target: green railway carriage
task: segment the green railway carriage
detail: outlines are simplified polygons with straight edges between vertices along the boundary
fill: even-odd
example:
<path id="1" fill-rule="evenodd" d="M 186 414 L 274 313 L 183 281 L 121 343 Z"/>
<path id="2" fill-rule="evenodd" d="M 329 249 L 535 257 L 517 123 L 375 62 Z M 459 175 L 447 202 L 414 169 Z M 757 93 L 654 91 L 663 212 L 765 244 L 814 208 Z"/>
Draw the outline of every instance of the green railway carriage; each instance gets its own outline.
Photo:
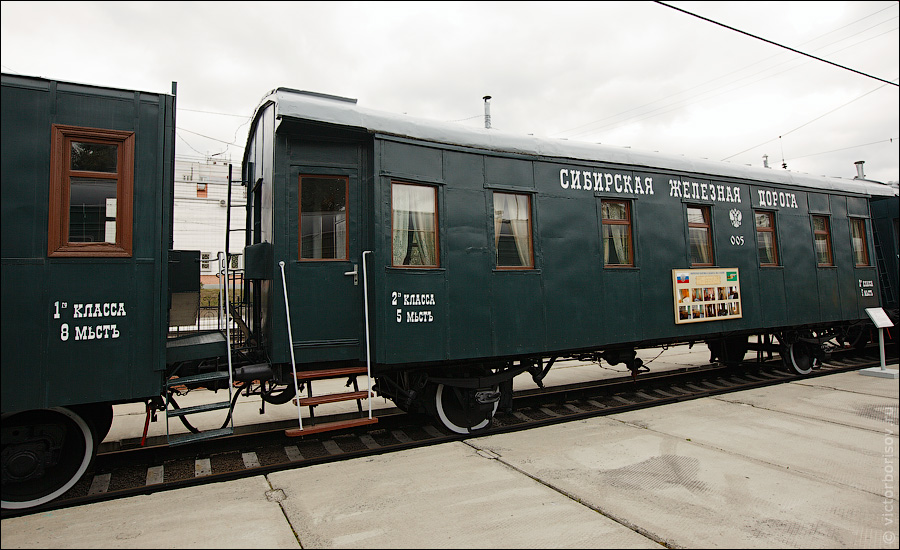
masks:
<path id="1" fill-rule="evenodd" d="M 825 339 L 845 336 L 851 325 L 866 319 L 865 308 L 879 306 L 869 198 L 895 196 L 897 191 L 876 182 L 819 177 L 587 144 L 505 135 L 498 132 L 423 121 L 364 109 L 347 99 L 281 88 L 269 93 L 257 110 L 244 158 L 245 179 L 254 187 L 248 218 L 249 244 L 266 251 L 250 255 L 261 263 L 254 271 L 268 274 L 253 286 L 263 314 L 256 319 L 272 362 L 310 368 L 323 362 L 371 362 L 379 391 L 405 407 L 419 407 L 441 414 L 429 397 L 442 385 L 463 389 L 459 402 L 493 402 L 484 394 L 523 370 L 540 373 L 546 359 L 588 355 L 640 369 L 635 348 L 678 342 L 707 341 L 719 359 L 743 357 L 749 334 L 773 334 L 801 373 L 813 367 Z M 291 334 L 284 314 L 289 306 Z"/>
<path id="2" fill-rule="evenodd" d="M 79 478 L 71 472 L 83 472 L 112 422 L 112 403 L 143 400 L 159 395 L 165 367 L 167 304 L 167 263 L 171 234 L 171 189 L 174 153 L 174 96 L 2 74 L 2 324 L 3 508 L 59 495 Z M 33 486 L 27 482 L 51 464 L 64 471 L 62 480 Z"/>

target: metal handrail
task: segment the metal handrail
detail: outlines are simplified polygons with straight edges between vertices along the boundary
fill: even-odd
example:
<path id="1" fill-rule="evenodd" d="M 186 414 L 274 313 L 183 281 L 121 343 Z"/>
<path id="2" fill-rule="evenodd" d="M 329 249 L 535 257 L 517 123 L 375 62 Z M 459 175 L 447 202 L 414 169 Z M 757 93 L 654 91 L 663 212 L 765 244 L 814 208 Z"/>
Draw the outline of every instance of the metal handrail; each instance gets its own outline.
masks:
<path id="1" fill-rule="evenodd" d="M 365 331 L 366 331 L 366 360 L 368 387 L 367 391 L 368 399 L 368 418 L 372 419 L 372 400 L 373 396 L 371 387 L 372 383 L 370 352 L 370 333 L 368 305 L 369 301 L 368 296 L 367 271 L 366 254 L 372 254 L 372 251 L 363 251 L 362 258 L 364 301 Z"/>
<path id="2" fill-rule="evenodd" d="M 285 305 L 285 309 L 287 325 L 287 329 L 290 347 L 291 362 L 293 374 L 293 380 L 295 391 L 297 398 L 298 422 L 300 430 L 303 430 L 302 419 L 302 411 L 299 396 L 299 390 L 297 382 L 297 375 L 292 336 L 288 298 L 288 293 L 284 269 L 285 261 L 279 261 L 279 265 L 281 273 L 283 285 L 283 290 Z"/>
<path id="3" fill-rule="evenodd" d="M 229 401 L 231 400 L 233 387 L 233 366 L 231 349 L 232 349 L 230 328 L 231 322 L 229 307 L 226 305 L 230 303 L 228 288 L 228 274 L 229 260 L 227 253 L 219 252 L 218 258 L 222 267 L 222 272 L 225 282 L 222 286 L 224 291 L 225 311 L 226 339 L 229 380 Z M 234 416 L 232 413 L 229 417 L 233 428 Z"/>

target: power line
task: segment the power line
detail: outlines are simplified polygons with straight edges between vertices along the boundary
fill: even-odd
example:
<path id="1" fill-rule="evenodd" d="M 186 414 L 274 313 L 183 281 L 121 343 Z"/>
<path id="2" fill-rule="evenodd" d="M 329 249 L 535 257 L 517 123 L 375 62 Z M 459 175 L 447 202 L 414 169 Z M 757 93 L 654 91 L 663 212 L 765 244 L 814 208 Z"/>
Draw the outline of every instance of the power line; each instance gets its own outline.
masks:
<path id="1" fill-rule="evenodd" d="M 744 150 L 721 159 L 723 161 L 752 150 L 756 148 L 781 138 L 813 122 L 822 118 L 827 115 L 832 113 L 884 87 L 886 85 L 882 85 L 861 95 L 805 123 L 787 132 L 783 133 L 776 138 L 773 138 Z"/>
<path id="2" fill-rule="evenodd" d="M 484 115 L 478 114 L 480 115 L 476 115 L 466 118 L 454 120 L 449 120 L 445 122 L 460 122 L 482 117 Z"/>
<path id="3" fill-rule="evenodd" d="M 795 157 L 787 160 L 794 160 L 807 157 L 830 153 L 851 149 L 856 148 L 880 144 L 883 143 L 893 143 L 897 142 L 899 138 L 896 137 L 892 138 L 884 139 L 869 143 L 845 147 L 822 152 L 809 154 Z"/>
<path id="4" fill-rule="evenodd" d="M 183 107 L 178 107 L 177 110 L 180 111 L 194 112 L 201 113 L 219 115 L 224 116 L 228 116 L 241 118 L 248 119 L 252 118 L 245 115 L 240 115 L 228 113 L 215 112 L 202 110 L 182 108 Z"/>
<path id="5" fill-rule="evenodd" d="M 197 150 L 186 140 L 177 132 L 176 133 L 177 137 L 181 139 L 188 147 L 197 153 L 201 155 L 203 155 L 204 154 Z"/>
<path id="6" fill-rule="evenodd" d="M 852 72 L 896 86 L 900 87 L 900 84 L 894 83 L 872 75 L 820 58 L 775 42 L 729 26 L 707 18 L 687 11 L 657 0 L 656 3 L 673 9 L 734 31 L 768 43 L 788 50 L 801 55 L 809 57 Z"/>
<path id="7" fill-rule="evenodd" d="M 185 129 L 184 128 L 176 127 L 176 129 L 208 139 L 215 141 L 220 142 L 224 144 L 234 146 L 243 149 L 244 147 L 235 143 L 230 142 L 222 140 Z"/>
<path id="8" fill-rule="evenodd" d="M 616 121 L 597 127 L 595 125 L 664 101 L 669 101 L 675 96 L 684 94 L 755 66 L 778 56 L 780 54 L 775 54 L 767 58 L 753 63 L 741 69 L 735 70 L 677 93 L 593 122 L 586 123 L 557 133 L 562 134 L 581 129 L 568 137 L 575 137 L 595 133 L 610 127 L 614 128 L 626 124 L 637 122 L 722 95 L 784 73 L 798 67 L 793 65 L 783 70 L 737 86 L 729 89 L 728 87 L 786 64 L 791 63 L 797 59 L 791 59 L 740 78 L 698 93 L 694 96 L 673 102 L 648 111 L 630 116 L 622 120 Z M 803 43 L 809 43 L 880 13 L 883 9 L 874 13 L 843 26 L 825 33 Z M 833 54 L 856 46 L 867 41 L 897 30 L 896 27 L 879 34 L 859 41 L 831 52 Z M 823 49 L 869 30 L 887 22 L 883 21 L 851 35 L 816 49 Z M 726 87 L 721 93 L 705 97 L 699 97 Z M 800 64 L 811 62 L 806 60 Z"/>

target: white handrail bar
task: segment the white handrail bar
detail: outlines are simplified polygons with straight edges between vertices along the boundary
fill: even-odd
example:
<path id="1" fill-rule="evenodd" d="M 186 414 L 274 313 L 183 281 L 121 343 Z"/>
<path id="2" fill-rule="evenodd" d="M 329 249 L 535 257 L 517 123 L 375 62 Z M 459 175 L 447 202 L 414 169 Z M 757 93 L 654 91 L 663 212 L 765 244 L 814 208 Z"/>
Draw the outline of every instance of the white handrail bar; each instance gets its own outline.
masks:
<path id="1" fill-rule="evenodd" d="M 367 271 L 366 254 L 372 254 L 372 251 L 363 251 L 362 256 L 363 279 L 364 289 L 364 310 L 365 320 L 366 342 L 366 355 L 367 373 L 368 387 L 367 391 L 368 399 L 368 418 L 372 419 L 372 393 L 371 384 L 372 386 L 370 351 L 370 331 L 368 305 L 369 301 L 368 296 Z"/>
<path id="2" fill-rule="evenodd" d="M 297 376 L 290 318 L 290 313 L 288 301 L 288 293 L 284 269 L 285 262 L 280 260 L 279 265 L 281 271 L 283 286 L 283 292 L 284 296 L 288 335 L 290 347 L 291 363 L 292 367 L 294 387 L 297 397 L 298 423 L 301 430 L 303 429 L 302 420 L 302 411 L 299 396 L 299 390 L 297 382 Z"/>
<path id="3" fill-rule="evenodd" d="M 233 369 L 231 348 L 230 325 L 231 320 L 230 315 L 230 299 L 228 291 L 229 280 L 228 271 L 229 261 L 227 253 L 219 252 L 218 257 L 220 262 L 221 270 L 220 270 L 224 277 L 223 290 L 224 288 L 224 302 L 226 333 L 226 340 L 227 356 L 229 376 L 229 399 L 231 399 L 233 384 Z M 230 416 L 232 427 L 234 420 L 233 411 Z"/>

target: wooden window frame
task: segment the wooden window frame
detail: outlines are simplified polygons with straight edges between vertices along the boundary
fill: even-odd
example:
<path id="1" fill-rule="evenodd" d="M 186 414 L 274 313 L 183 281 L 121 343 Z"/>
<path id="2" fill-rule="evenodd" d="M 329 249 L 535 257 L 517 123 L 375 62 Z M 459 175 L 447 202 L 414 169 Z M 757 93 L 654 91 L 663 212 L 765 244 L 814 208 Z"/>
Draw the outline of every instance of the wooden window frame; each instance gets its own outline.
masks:
<path id="1" fill-rule="evenodd" d="M 439 192 L 437 186 L 415 183 L 407 181 L 391 180 L 391 200 L 390 204 L 391 220 L 391 231 L 390 235 L 391 245 L 391 267 L 402 269 L 438 269 L 441 265 L 440 236 L 438 201 Z M 414 265 L 394 264 L 394 257 L 393 243 L 394 237 L 394 195 L 393 191 L 395 185 L 415 186 L 427 188 L 432 190 L 434 194 L 434 215 L 435 263 L 432 265 Z"/>
<path id="2" fill-rule="evenodd" d="M 497 264 L 497 244 L 495 244 L 494 256 L 495 260 L 495 267 L 497 270 L 512 271 L 522 271 L 527 270 L 532 271 L 536 269 L 535 261 L 534 248 L 533 225 L 534 221 L 532 201 L 532 195 L 528 193 L 519 193 L 512 191 L 502 191 L 492 191 L 492 204 L 496 204 L 496 194 L 519 196 L 523 196 L 527 198 L 528 202 L 528 236 L 530 265 L 522 266 L 506 266 Z M 496 227 L 496 221 L 492 219 L 491 227 Z M 493 235 L 496 243 L 497 236 Z"/>
<path id="3" fill-rule="evenodd" d="M 825 215 L 813 215 L 811 216 L 813 223 L 814 252 L 816 255 L 817 266 L 822 267 L 834 267 L 834 262 L 830 231 L 830 223 L 829 216 Z M 815 244 L 821 234 L 825 236 L 826 249 L 828 257 L 828 263 L 823 263 L 819 262 L 818 253 L 815 249 Z M 815 229 L 815 220 L 817 217 L 825 221 L 825 230 L 819 230 Z"/>
<path id="4" fill-rule="evenodd" d="M 132 257 L 133 217 L 134 156 L 135 132 L 52 124 L 51 132 L 50 177 L 48 231 L 48 257 Z M 116 243 L 97 242 L 87 243 L 69 241 L 71 177 L 84 177 L 116 181 Z M 117 173 L 71 170 L 71 143 L 74 141 L 117 146 Z"/>
<path id="5" fill-rule="evenodd" d="M 351 210 L 350 206 L 349 181 L 349 176 L 326 174 L 318 174 L 308 173 L 298 175 L 298 201 L 297 205 L 298 221 L 298 260 L 302 262 L 346 262 L 350 261 L 350 218 Z M 302 255 L 303 235 L 302 230 L 302 200 L 303 178 L 316 179 L 327 179 L 342 180 L 344 184 L 345 216 L 345 223 L 346 227 L 345 231 L 344 246 L 345 258 L 304 258 Z"/>
<path id="6" fill-rule="evenodd" d="M 711 209 L 709 205 L 691 204 L 687 204 L 685 209 L 698 208 L 703 214 L 704 223 L 697 223 L 688 221 L 688 247 L 689 257 L 691 256 L 690 251 L 690 228 L 706 229 L 706 234 L 707 246 L 709 251 L 710 259 L 710 263 L 694 263 L 692 257 L 690 258 L 691 266 L 697 266 L 702 267 L 711 266 L 715 266 L 715 256 L 713 247 L 711 213 Z"/>
<path id="7" fill-rule="evenodd" d="M 633 230 L 631 208 L 631 201 L 627 200 L 609 199 L 601 199 L 601 232 L 604 225 L 620 225 L 627 226 L 627 249 L 628 263 L 612 264 L 606 263 L 604 257 L 604 267 L 615 268 L 623 268 L 634 267 Z M 616 219 L 607 219 L 603 217 L 603 203 L 612 203 L 621 204 L 625 206 L 626 219 L 622 220 Z M 605 240 L 605 235 L 601 234 L 601 240 Z"/>
<path id="8" fill-rule="evenodd" d="M 754 223 L 757 235 L 757 255 L 760 267 L 776 267 L 780 265 L 780 260 L 778 250 L 775 211 L 756 210 L 753 212 L 754 216 Z M 760 242 L 759 235 L 761 233 L 771 233 L 772 245 L 774 256 L 774 263 L 763 263 L 759 258 L 758 246 Z M 764 215 L 768 217 L 770 223 L 769 227 L 761 227 L 756 224 L 756 215 Z"/>
<path id="9" fill-rule="evenodd" d="M 850 223 L 851 251 L 853 256 L 855 267 L 868 267 L 871 265 L 868 250 L 866 224 L 866 219 L 859 217 L 850 217 Z M 864 263 L 857 263 L 856 260 L 857 253 L 853 240 L 853 226 L 858 223 L 861 227 L 862 239 L 862 253 L 864 257 Z"/>

